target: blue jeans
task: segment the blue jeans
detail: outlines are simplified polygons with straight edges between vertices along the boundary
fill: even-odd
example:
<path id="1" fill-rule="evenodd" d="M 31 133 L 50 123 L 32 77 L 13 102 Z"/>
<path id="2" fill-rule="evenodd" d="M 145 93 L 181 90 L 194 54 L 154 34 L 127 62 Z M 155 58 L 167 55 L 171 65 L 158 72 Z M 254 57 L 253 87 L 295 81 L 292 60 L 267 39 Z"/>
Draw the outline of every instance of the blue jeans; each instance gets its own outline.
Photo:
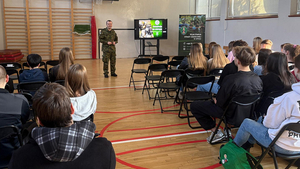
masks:
<path id="1" fill-rule="evenodd" d="M 212 83 L 210 82 L 202 85 L 198 85 L 197 87 L 197 91 L 200 91 L 209 92 L 210 88 Z M 213 85 L 211 92 L 215 94 L 217 94 L 220 87 L 217 83 L 216 81 Z"/>
<path id="2" fill-rule="evenodd" d="M 268 132 L 268 128 L 264 126 L 261 122 L 262 122 L 262 117 L 260 117 L 257 122 L 253 120 L 246 118 L 241 125 L 233 141 L 239 146 L 241 146 L 248 141 L 249 143 L 254 144 L 256 143 L 256 140 L 258 142 L 265 147 L 268 147 L 272 141 L 272 140 L 269 136 Z M 299 151 L 292 151 L 286 150 L 280 147 L 275 144 L 274 147 L 276 152 L 284 154 L 296 154 L 300 153 Z"/>

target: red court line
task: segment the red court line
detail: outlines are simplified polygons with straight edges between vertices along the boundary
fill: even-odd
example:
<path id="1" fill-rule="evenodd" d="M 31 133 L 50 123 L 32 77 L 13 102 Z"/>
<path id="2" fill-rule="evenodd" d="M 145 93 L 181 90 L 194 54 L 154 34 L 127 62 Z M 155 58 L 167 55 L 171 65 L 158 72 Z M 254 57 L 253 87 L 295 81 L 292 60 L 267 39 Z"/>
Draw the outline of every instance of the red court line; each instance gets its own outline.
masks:
<path id="1" fill-rule="evenodd" d="M 223 165 L 218 163 L 211 166 L 202 168 L 199 169 L 213 169 L 221 166 Z"/>
<path id="2" fill-rule="evenodd" d="M 173 135 L 182 134 L 193 133 L 202 131 L 206 131 L 204 129 L 202 130 L 196 130 L 184 132 L 173 133 L 167 134 L 155 135 L 153 136 L 139 137 L 126 139 L 116 140 L 111 141 L 112 143 L 122 141 L 134 140 L 139 139 L 153 138 L 158 137 Z"/>
<path id="3" fill-rule="evenodd" d="M 146 168 L 145 168 L 133 165 L 124 161 L 119 159 L 120 158 L 116 158 L 116 161 L 122 164 L 132 168 L 139 169 L 148 169 Z"/>
<path id="4" fill-rule="evenodd" d="M 116 153 L 116 155 L 120 155 L 118 156 L 122 155 L 136 152 L 148 150 L 153 149 L 165 147 L 177 145 L 188 144 L 193 143 L 206 142 L 206 140 L 198 140 L 194 141 L 190 141 L 186 142 L 175 143 L 162 145 L 150 147 L 143 148 L 134 150 L 127 151 L 119 153 Z"/>
<path id="5" fill-rule="evenodd" d="M 187 125 L 189 123 L 182 123 L 178 124 L 167 125 L 159 126 L 150 127 L 140 128 L 128 129 L 120 130 L 109 130 L 106 132 L 115 132 L 128 131 L 141 130 L 152 129 L 159 128 L 170 127 L 183 125 Z M 195 123 L 199 123 L 196 121 L 190 123 L 193 123 L 191 124 Z"/>
<path id="6" fill-rule="evenodd" d="M 107 112 L 97 111 L 94 113 L 137 113 L 144 112 L 153 111 L 162 110 L 159 108 L 157 109 L 144 110 L 134 111 L 120 112 Z M 181 104 L 177 104 L 172 106 L 166 107 L 162 108 L 164 109 L 167 109 L 179 106 Z"/>

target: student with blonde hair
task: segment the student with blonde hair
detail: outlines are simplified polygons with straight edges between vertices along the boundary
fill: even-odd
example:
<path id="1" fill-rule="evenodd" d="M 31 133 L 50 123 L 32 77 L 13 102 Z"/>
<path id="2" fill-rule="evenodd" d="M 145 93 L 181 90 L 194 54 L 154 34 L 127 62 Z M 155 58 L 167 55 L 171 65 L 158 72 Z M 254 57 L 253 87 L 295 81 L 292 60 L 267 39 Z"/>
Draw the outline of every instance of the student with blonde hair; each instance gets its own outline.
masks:
<path id="1" fill-rule="evenodd" d="M 49 72 L 50 81 L 53 82 L 57 80 L 64 80 L 70 66 L 74 64 L 74 60 L 72 52 L 70 48 L 66 47 L 60 50 L 59 57 L 59 64 L 50 69 Z"/>
<path id="2" fill-rule="evenodd" d="M 70 68 L 66 76 L 65 82 L 65 86 L 67 90 L 67 94 L 68 93 L 75 111 L 72 117 L 74 121 L 91 120 L 93 119 L 92 116 L 95 112 L 97 107 L 97 100 L 95 92 L 91 89 L 90 88 L 87 76 L 87 72 L 85 67 L 83 65 L 79 64 L 75 64 L 70 67 Z"/>
<path id="3" fill-rule="evenodd" d="M 219 44 L 215 44 L 212 49 L 212 58 L 208 60 L 208 72 L 214 69 L 219 68 L 224 68 L 227 63 L 228 65 L 229 61 L 226 57 L 220 45 Z"/>
<path id="4" fill-rule="evenodd" d="M 256 54 L 258 54 L 261 48 L 261 46 L 262 38 L 260 37 L 255 37 L 253 40 L 253 48 Z"/>

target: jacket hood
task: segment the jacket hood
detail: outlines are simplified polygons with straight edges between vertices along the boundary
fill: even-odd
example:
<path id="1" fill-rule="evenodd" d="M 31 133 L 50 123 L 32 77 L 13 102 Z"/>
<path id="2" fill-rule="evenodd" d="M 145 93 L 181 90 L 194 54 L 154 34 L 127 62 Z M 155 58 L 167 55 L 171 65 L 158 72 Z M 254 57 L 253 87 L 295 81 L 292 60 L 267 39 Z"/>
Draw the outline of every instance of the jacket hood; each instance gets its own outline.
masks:
<path id="1" fill-rule="evenodd" d="M 76 121 L 80 121 L 90 116 L 90 115 L 95 113 L 97 106 L 97 100 L 95 92 L 93 90 L 89 90 L 85 95 L 78 97 L 72 97 L 70 98 L 75 112 L 74 113 L 72 116 L 73 120 Z"/>
<path id="2" fill-rule="evenodd" d="M 75 123 L 68 127 L 53 128 L 43 127 L 37 127 L 33 129 L 31 134 L 33 139 L 34 139 L 40 148 L 45 157 L 46 158 L 51 161 L 58 162 L 65 162 L 72 161 L 78 158 L 90 143 L 93 139 L 95 134 L 94 133 L 96 127 L 94 123 L 89 121 L 84 121 L 82 122 Z"/>
<path id="3" fill-rule="evenodd" d="M 21 75 L 22 75 L 22 80 L 23 82 L 32 81 L 30 80 L 35 79 L 35 81 L 45 81 L 45 78 L 43 73 L 42 70 L 38 69 L 33 69 L 31 70 L 24 70 Z"/>

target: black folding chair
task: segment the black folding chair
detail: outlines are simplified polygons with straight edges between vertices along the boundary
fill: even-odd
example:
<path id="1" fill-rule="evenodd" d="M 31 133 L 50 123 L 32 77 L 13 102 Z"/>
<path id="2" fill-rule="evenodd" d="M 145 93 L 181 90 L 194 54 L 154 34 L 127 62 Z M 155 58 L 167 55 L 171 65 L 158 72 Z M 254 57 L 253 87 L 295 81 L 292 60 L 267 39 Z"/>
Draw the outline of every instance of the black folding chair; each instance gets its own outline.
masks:
<path id="1" fill-rule="evenodd" d="M 223 69 L 221 68 L 217 68 L 212 70 L 209 72 L 209 75 L 220 76 L 221 76 Z"/>
<path id="2" fill-rule="evenodd" d="M 59 60 L 48 60 L 50 61 L 46 61 L 45 67 L 48 72 L 49 75 L 49 69 L 50 67 L 48 66 L 55 66 L 59 64 Z"/>
<path id="3" fill-rule="evenodd" d="M 170 60 L 173 61 L 181 61 L 187 56 L 175 56 Z"/>
<path id="4" fill-rule="evenodd" d="M 169 56 L 164 56 L 160 55 L 158 56 L 154 56 L 152 59 L 151 63 L 154 64 L 158 64 L 156 63 L 162 64 L 163 63 L 167 64 L 169 61 Z"/>
<path id="5" fill-rule="evenodd" d="M 23 144 L 21 134 L 19 130 L 16 126 L 12 125 L 10 125 L 6 126 L 0 127 L 0 140 L 7 138 L 11 136 L 12 136 L 16 135 L 18 138 L 19 142 L 22 147 Z"/>
<path id="6" fill-rule="evenodd" d="M 268 147 L 263 147 L 265 150 L 260 157 L 257 163 L 254 167 L 254 169 L 257 168 L 263 159 L 268 153 L 272 156 L 274 163 L 275 168 L 278 169 L 278 166 L 276 157 L 279 157 L 287 160 L 291 160 L 289 164 L 287 165 L 286 169 L 290 168 L 300 157 L 300 154 L 292 154 L 294 155 L 287 154 L 283 154 L 275 152 L 274 146 L 277 141 L 281 136 L 283 134 L 287 135 L 292 134 L 299 136 L 300 130 L 300 121 L 296 123 L 289 123 L 282 127 L 276 136 Z"/>
<path id="7" fill-rule="evenodd" d="M 41 87 L 46 83 L 48 82 L 45 81 L 40 81 L 36 82 L 26 82 L 18 84 L 18 89 L 19 93 L 30 93 L 30 94 L 34 93 Z"/>
<path id="8" fill-rule="evenodd" d="M 256 115 L 254 111 L 256 105 L 260 99 L 260 94 L 256 94 L 252 95 L 245 95 L 237 96 L 231 99 L 230 103 L 229 103 L 224 112 L 209 142 L 211 144 L 221 143 L 220 142 L 212 143 L 213 140 L 222 122 L 224 122 L 225 126 L 224 131 L 226 131 L 226 133 L 227 139 L 222 141 L 229 141 L 229 137 L 228 124 L 232 125 L 235 127 L 239 127 L 245 118 L 257 119 Z"/>
<path id="9" fill-rule="evenodd" d="M 22 65 L 22 69 L 26 69 L 24 68 L 29 69 L 29 66 L 27 62 L 24 62 Z M 43 67 L 44 67 L 45 70 L 46 68 L 45 62 L 40 62 L 40 68 Z"/>
<path id="10" fill-rule="evenodd" d="M 173 69 L 177 69 L 176 68 L 179 64 L 180 66 L 181 60 L 176 60 L 168 62 L 169 70 Z"/>
<path id="11" fill-rule="evenodd" d="M 151 63 L 151 59 L 149 58 L 138 58 L 134 60 L 133 65 L 131 71 L 131 75 L 129 84 L 129 88 L 132 82 L 134 86 L 134 90 L 136 90 L 135 83 L 136 82 L 144 82 L 144 80 L 140 81 L 135 81 L 133 77 L 134 72 L 135 73 L 140 74 L 145 74 L 145 75 L 147 74 L 147 70 L 143 68 L 140 67 L 143 66 L 146 64 L 150 65 L 149 64 Z M 139 68 L 136 68 L 137 67 Z"/>
<path id="12" fill-rule="evenodd" d="M 175 90 L 176 94 L 174 102 L 175 103 L 178 98 L 178 94 L 179 92 L 180 86 L 178 86 L 175 82 L 176 77 L 184 74 L 184 71 L 182 70 L 165 70 L 167 71 L 163 71 L 161 74 L 159 82 L 157 86 L 156 94 L 155 95 L 153 105 L 155 105 L 156 98 L 158 98 L 160 104 L 161 112 L 162 113 L 164 111 L 161 104 L 161 98 L 159 93 L 163 91 L 164 93 L 165 91 L 165 99 L 168 99 L 166 93 L 167 92 L 169 92 L 169 90 Z M 175 111 L 173 110 L 167 110 L 170 111 Z"/>
<path id="13" fill-rule="evenodd" d="M 149 98 L 150 99 L 148 100 L 153 99 L 150 95 L 150 89 L 154 89 L 156 88 L 158 83 L 160 79 L 161 73 L 166 70 L 167 70 L 168 65 L 166 64 L 150 64 L 148 68 L 147 73 L 145 77 L 145 79 L 142 94 L 143 94 L 145 89 L 147 90 Z"/>
<path id="14" fill-rule="evenodd" d="M 15 90 L 18 83 L 19 83 L 19 74 L 18 69 L 22 69 L 21 64 L 16 62 L 11 62 L 9 63 L 0 63 L 0 65 L 1 65 L 5 68 L 7 73 L 9 76 L 11 80 L 17 80 L 18 82 L 16 83 L 14 83 L 14 88 Z"/>
<path id="15" fill-rule="evenodd" d="M 65 85 L 65 80 L 57 80 L 53 83 L 57 83 L 63 86 Z"/>
<path id="16" fill-rule="evenodd" d="M 191 125 L 190 120 L 191 117 L 195 117 L 194 116 L 190 116 L 189 113 L 188 103 L 190 103 L 194 101 L 198 101 L 201 100 L 203 101 L 212 99 L 212 95 L 211 91 L 212 87 L 211 85 L 209 92 L 207 92 L 191 90 L 189 86 L 193 86 L 197 87 L 197 85 L 205 84 L 210 82 L 213 84 L 215 80 L 215 77 L 213 76 L 204 76 L 200 77 L 193 77 L 188 79 L 185 86 L 183 96 L 182 102 L 181 102 L 179 111 L 178 116 L 180 118 L 187 118 L 188 120 L 188 125 L 193 129 L 197 128 L 201 128 L 201 126 L 197 126 L 197 127 Z M 181 116 L 182 107 L 183 105 L 186 110 L 187 116 Z"/>

